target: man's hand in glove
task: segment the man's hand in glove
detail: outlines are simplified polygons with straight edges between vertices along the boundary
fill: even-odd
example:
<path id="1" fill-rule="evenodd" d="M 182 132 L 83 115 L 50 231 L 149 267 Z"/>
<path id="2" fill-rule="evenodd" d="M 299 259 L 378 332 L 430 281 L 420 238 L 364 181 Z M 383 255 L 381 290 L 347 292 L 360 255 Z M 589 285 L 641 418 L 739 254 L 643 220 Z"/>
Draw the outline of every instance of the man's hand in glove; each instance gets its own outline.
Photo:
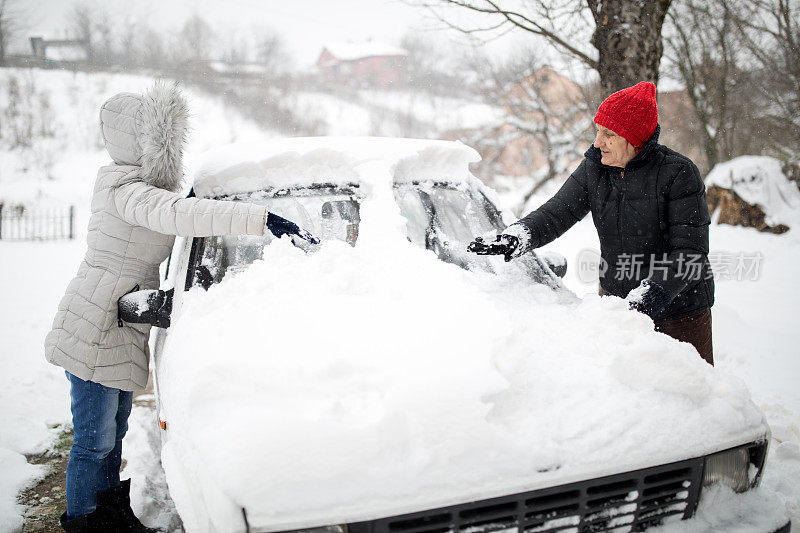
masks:
<path id="1" fill-rule="evenodd" d="M 480 255 L 503 255 L 506 262 L 510 261 L 514 257 L 516 257 L 515 253 L 519 247 L 519 240 L 516 236 L 503 234 L 495 236 L 494 241 L 486 241 L 481 237 L 476 237 L 475 240 L 468 245 L 467 251 Z"/>
<path id="2" fill-rule="evenodd" d="M 309 232 L 300 228 L 293 222 L 268 211 L 266 222 L 266 228 L 277 238 L 288 234 L 294 244 L 302 248 L 301 243 L 296 239 L 300 239 L 311 244 L 319 244 L 320 241 Z"/>

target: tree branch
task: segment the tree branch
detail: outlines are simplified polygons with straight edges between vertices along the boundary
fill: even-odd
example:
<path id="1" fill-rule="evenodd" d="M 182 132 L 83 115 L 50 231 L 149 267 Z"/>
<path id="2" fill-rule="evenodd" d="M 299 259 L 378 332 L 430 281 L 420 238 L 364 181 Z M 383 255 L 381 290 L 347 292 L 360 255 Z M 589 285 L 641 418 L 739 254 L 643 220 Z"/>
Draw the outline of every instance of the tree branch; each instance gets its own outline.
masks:
<path id="1" fill-rule="evenodd" d="M 504 9 L 497 4 L 495 0 L 481 0 L 486 6 L 478 5 L 474 2 L 469 0 L 440 0 L 438 4 L 427 2 L 422 5 L 429 8 L 438 18 L 452 28 L 467 34 L 471 33 L 484 32 L 499 28 L 506 24 L 510 24 L 511 26 L 545 38 L 559 48 L 578 59 L 593 69 L 597 69 L 598 62 L 584 52 L 568 43 L 564 38 L 525 15 L 517 11 Z M 445 20 L 434 8 L 440 4 L 446 4 L 479 13 L 498 16 L 503 19 L 499 24 L 489 27 L 474 29 L 467 29 Z"/>

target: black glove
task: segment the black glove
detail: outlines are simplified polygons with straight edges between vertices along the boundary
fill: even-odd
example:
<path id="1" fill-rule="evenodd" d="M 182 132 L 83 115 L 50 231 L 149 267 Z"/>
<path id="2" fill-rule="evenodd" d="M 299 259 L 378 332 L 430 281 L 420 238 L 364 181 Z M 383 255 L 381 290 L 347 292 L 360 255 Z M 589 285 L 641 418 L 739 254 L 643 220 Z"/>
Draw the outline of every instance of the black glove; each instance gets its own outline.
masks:
<path id="1" fill-rule="evenodd" d="M 122 326 L 122 322 L 148 324 L 163 328 L 169 327 L 173 300 L 174 288 L 167 291 L 159 290 L 146 290 L 129 292 L 118 300 L 118 317 L 119 325 Z"/>
<path id="2" fill-rule="evenodd" d="M 506 262 L 510 261 L 515 255 L 514 253 L 519 246 L 520 242 L 517 236 L 502 234 L 496 236 L 493 242 L 487 242 L 481 237 L 476 237 L 475 240 L 468 245 L 467 251 L 480 255 L 503 255 Z"/>
<path id="3" fill-rule="evenodd" d="M 638 287 L 631 290 L 626 299 L 628 300 L 630 309 L 640 312 L 647 315 L 653 320 L 669 303 L 670 298 L 666 290 L 656 283 L 648 279 L 644 279 Z"/>
<path id="4" fill-rule="evenodd" d="M 284 235 L 289 235 L 293 242 L 295 237 L 302 239 L 312 244 L 319 244 L 320 241 L 309 232 L 298 227 L 295 223 L 268 211 L 266 222 L 266 227 L 277 239 Z"/>

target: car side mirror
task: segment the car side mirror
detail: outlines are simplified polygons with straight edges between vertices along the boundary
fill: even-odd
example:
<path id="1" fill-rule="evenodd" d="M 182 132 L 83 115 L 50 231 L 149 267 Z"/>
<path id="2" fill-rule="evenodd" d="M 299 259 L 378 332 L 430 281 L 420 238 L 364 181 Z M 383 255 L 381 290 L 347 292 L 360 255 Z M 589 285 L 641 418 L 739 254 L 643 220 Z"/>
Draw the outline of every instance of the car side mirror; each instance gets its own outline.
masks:
<path id="1" fill-rule="evenodd" d="M 173 301 L 174 288 L 167 291 L 157 290 L 142 290 L 128 293 L 118 300 L 118 317 L 120 322 L 143 324 L 148 324 L 163 328 L 169 328 Z"/>
<path id="2" fill-rule="evenodd" d="M 545 265 L 558 277 L 563 278 L 567 271 L 567 258 L 560 253 L 548 251 L 549 252 L 537 252 L 537 254 Z"/>

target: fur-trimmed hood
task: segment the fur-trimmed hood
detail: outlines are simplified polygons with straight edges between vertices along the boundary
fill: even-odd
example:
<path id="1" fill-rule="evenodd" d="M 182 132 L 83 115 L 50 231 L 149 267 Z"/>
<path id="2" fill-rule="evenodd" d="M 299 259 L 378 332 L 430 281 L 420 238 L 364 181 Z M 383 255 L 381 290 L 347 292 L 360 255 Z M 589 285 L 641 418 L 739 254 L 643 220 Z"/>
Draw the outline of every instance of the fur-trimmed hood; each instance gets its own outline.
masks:
<path id="1" fill-rule="evenodd" d="M 148 184 L 171 191 L 179 191 L 183 175 L 182 154 L 188 128 L 188 105 L 177 86 L 158 82 L 144 94 L 122 93 L 113 96 L 101 106 L 100 115 L 101 133 L 106 149 L 116 164 L 141 166 L 141 178 Z"/>

